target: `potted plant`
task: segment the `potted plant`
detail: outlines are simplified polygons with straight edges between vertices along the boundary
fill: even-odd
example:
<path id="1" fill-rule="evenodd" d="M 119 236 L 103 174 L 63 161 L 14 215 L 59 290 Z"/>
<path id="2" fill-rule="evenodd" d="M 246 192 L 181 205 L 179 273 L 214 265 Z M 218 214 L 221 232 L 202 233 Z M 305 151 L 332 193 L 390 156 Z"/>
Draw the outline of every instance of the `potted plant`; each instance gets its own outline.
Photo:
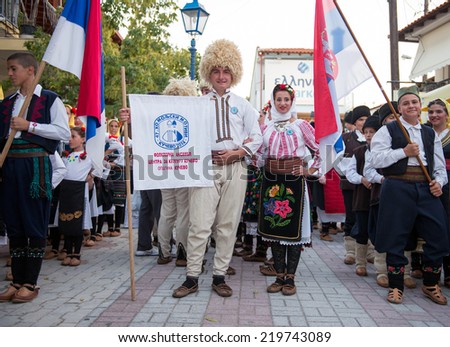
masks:
<path id="1" fill-rule="evenodd" d="M 25 0 L 20 0 L 20 4 L 21 10 L 19 17 L 19 29 L 21 37 L 33 37 L 36 30 L 36 22 L 40 0 Z"/>

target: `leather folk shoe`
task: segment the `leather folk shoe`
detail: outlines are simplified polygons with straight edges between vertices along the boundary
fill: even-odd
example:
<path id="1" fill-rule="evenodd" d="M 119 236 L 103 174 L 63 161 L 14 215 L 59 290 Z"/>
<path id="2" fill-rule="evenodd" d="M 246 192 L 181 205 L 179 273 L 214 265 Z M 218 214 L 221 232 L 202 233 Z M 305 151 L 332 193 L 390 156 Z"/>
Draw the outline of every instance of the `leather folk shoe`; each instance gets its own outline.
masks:
<path id="1" fill-rule="evenodd" d="M 243 260 L 249 262 L 262 262 L 266 261 L 266 254 L 259 253 L 255 253 L 250 255 L 244 256 L 242 258 Z"/>
<path id="2" fill-rule="evenodd" d="M 415 280 L 413 278 L 409 277 L 405 277 L 404 280 L 404 286 L 407 288 L 411 289 L 416 288 L 417 285 Z"/>
<path id="3" fill-rule="evenodd" d="M 434 302 L 441 305 L 447 305 L 447 299 L 443 294 L 438 284 L 437 284 L 433 286 L 422 286 L 422 290 L 424 294 Z"/>
<path id="4" fill-rule="evenodd" d="M 172 261 L 172 257 L 169 255 L 168 257 L 160 256 L 159 256 L 157 260 L 157 264 L 158 264 L 162 265 L 170 263 Z"/>
<path id="5" fill-rule="evenodd" d="M 268 276 L 275 276 L 278 274 L 273 266 L 274 265 L 260 265 L 260 271 L 263 275 Z"/>
<path id="6" fill-rule="evenodd" d="M 11 301 L 15 294 L 19 289 L 19 288 L 15 286 L 11 283 L 8 287 L 4 292 L 0 293 L 0 302 L 2 302 Z"/>
<path id="7" fill-rule="evenodd" d="M 333 238 L 328 234 L 321 234 L 320 236 L 320 240 L 331 242 L 333 241 Z"/>
<path id="8" fill-rule="evenodd" d="M 226 271 L 226 275 L 230 276 L 235 275 L 236 275 L 236 269 L 230 266 L 229 266 L 227 270 Z"/>
<path id="9" fill-rule="evenodd" d="M 212 288 L 219 296 L 224 297 L 230 297 L 232 294 L 232 289 L 224 282 L 216 285 L 213 282 L 212 287 Z"/>
<path id="10" fill-rule="evenodd" d="M 389 288 L 387 299 L 388 302 L 395 304 L 401 304 L 403 301 L 403 291 L 397 288 Z"/>
<path id="11" fill-rule="evenodd" d="M 24 303 L 29 302 L 36 298 L 38 295 L 39 291 L 39 287 L 35 286 L 24 285 L 15 293 L 12 299 L 13 304 L 14 303 Z"/>
<path id="12" fill-rule="evenodd" d="M 416 269 L 411 271 L 411 277 L 418 279 L 422 279 L 423 278 L 423 274 L 422 270 L 418 269 Z"/>
<path id="13" fill-rule="evenodd" d="M 175 298 L 182 298 L 192 293 L 194 293 L 198 291 L 198 283 L 190 287 L 188 287 L 184 285 L 184 284 L 173 291 L 172 296 Z"/>
<path id="14" fill-rule="evenodd" d="M 366 267 L 364 267 L 360 266 L 362 267 L 357 267 L 355 273 L 359 276 L 367 276 L 367 272 Z"/>
<path id="15" fill-rule="evenodd" d="M 347 265 L 351 265 L 355 264 L 356 261 L 354 257 L 350 255 L 346 255 L 344 259 L 344 263 Z"/>
<path id="16" fill-rule="evenodd" d="M 176 262 L 175 263 L 177 267 L 186 267 L 187 265 L 187 260 L 185 259 L 176 259 Z"/>
<path id="17" fill-rule="evenodd" d="M 388 288 L 389 287 L 389 283 L 388 278 L 386 275 L 378 275 L 376 281 L 376 283 L 380 286 L 384 288 Z"/>
<path id="18" fill-rule="evenodd" d="M 285 283 L 282 288 L 282 294 L 286 296 L 288 296 L 295 295 L 297 291 L 296 286 L 294 281 L 295 275 L 291 274 L 287 274 L 285 279 Z"/>
<path id="19" fill-rule="evenodd" d="M 275 282 L 268 286 L 266 290 L 267 290 L 268 293 L 276 293 L 282 291 L 283 286 L 285 285 L 284 274 L 277 274 L 277 278 Z"/>

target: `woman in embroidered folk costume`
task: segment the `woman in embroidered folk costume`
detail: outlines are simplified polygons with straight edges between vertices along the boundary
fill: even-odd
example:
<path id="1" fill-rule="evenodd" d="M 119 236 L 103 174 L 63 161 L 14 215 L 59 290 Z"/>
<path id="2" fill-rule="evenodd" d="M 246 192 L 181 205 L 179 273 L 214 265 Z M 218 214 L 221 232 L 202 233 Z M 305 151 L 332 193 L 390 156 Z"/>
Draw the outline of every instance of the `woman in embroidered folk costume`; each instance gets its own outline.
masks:
<path id="1" fill-rule="evenodd" d="M 447 176 L 450 180 L 450 130 L 448 126 L 449 116 L 449 105 L 447 102 L 440 99 L 432 100 L 428 105 L 428 118 L 433 128 L 442 142 L 446 166 Z M 449 182 L 441 188 L 443 193 L 440 197 L 449 218 L 450 220 L 450 191 Z M 450 256 L 448 255 L 443 257 L 444 285 L 450 289 Z"/>
<path id="2" fill-rule="evenodd" d="M 69 141 L 70 151 L 63 152 L 63 161 L 67 169 L 67 173 L 60 185 L 59 217 L 58 224 L 60 229 L 64 236 L 64 249 L 67 253 L 61 264 L 65 266 L 78 266 L 80 263 L 80 254 L 83 238 L 83 231 L 91 229 L 91 215 L 89 203 L 89 188 L 93 188 L 93 177 L 91 173 L 94 169 L 93 164 L 84 149 L 85 137 L 85 128 L 75 127 L 71 129 L 71 137 Z"/>
<path id="3" fill-rule="evenodd" d="M 275 269 L 277 273 L 276 281 L 267 288 L 268 293 L 281 292 L 285 295 L 292 295 L 296 293 L 296 288 L 294 280 L 301 253 L 303 247 L 311 245 L 311 231 L 310 208 L 307 185 L 305 177 L 312 175 L 320 168 L 321 162 L 318 145 L 316 144 L 314 128 L 307 122 L 296 118 L 295 103 L 295 92 L 290 85 L 279 84 L 274 87 L 272 95 L 272 120 L 266 125 L 261 126 L 263 137 L 263 144 L 258 152 L 258 163 L 260 167 L 264 163 L 264 174 L 261 189 L 260 209 L 258 233 L 266 240 L 270 242 Z M 314 156 L 312 164 L 308 168 L 308 162 L 311 158 L 309 148 Z"/>
<path id="4" fill-rule="evenodd" d="M 19 52 L 8 57 L 7 64 L 8 75 L 12 83 L 18 90 L 0 103 L 0 139 L 6 139 L 10 134 L 11 129 L 17 131 L 3 166 L 3 194 L 1 198 L 1 206 L 9 238 L 13 281 L 6 291 L 0 293 L 0 301 L 28 302 L 37 297 L 39 290 L 37 283 L 45 250 L 52 188 L 52 169 L 49 159 L 49 154 L 53 154 L 61 140 L 65 141 L 69 139 L 70 133 L 64 105 L 58 95 L 37 85 L 33 91 L 35 75 L 38 67 L 38 62 L 32 54 L 27 52 Z M 23 118 L 17 117 L 27 95 L 33 95 L 30 104 Z"/>

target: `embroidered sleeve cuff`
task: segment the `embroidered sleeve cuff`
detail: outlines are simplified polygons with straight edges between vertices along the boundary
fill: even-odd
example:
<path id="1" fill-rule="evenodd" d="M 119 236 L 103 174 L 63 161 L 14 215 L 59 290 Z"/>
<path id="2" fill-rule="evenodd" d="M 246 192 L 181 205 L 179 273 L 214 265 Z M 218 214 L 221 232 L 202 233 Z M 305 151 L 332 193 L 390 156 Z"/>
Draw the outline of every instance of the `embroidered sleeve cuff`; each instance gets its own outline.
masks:
<path id="1" fill-rule="evenodd" d="M 28 132 L 35 133 L 36 131 L 37 126 L 38 128 L 38 123 L 34 122 L 30 122 Z"/>

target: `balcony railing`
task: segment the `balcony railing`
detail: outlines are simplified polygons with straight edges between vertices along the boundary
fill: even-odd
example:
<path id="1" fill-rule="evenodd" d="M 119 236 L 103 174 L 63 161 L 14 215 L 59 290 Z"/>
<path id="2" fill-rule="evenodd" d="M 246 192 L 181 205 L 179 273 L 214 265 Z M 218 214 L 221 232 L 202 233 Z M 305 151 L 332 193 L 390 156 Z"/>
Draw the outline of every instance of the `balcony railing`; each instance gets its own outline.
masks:
<path id="1" fill-rule="evenodd" d="M 19 0 L 0 0 L 0 22 L 9 23 L 17 27 L 18 23 L 19 5 Z"/>
<path id="2" fill-rule="evenodd" d="M 429 92 L 436 89 L 440 88 L 446 85 L 450 84 L 450 79 L 446 79 L 438 82 L 425 82 L 420 89 L 424 92 Z"/>

